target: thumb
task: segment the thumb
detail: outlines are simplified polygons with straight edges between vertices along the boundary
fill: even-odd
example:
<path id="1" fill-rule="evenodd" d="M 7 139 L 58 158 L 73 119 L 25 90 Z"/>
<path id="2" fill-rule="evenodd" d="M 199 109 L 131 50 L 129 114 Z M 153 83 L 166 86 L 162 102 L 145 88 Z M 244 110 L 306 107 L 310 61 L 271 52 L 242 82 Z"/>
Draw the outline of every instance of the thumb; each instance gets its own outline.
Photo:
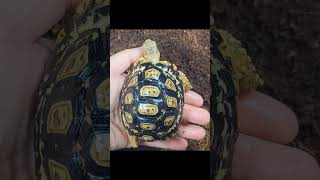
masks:
<path id="1" fill-rule="evenodd" d="M 142 47 L 138 47 L 140 48 L 127 49 L 116 54 L 110 57 L 110 73 L 113 74 L 121 74 L 125 72 L 133 63 L 137 61 L 139 57 L 143 56 L 143 49 Z"/>

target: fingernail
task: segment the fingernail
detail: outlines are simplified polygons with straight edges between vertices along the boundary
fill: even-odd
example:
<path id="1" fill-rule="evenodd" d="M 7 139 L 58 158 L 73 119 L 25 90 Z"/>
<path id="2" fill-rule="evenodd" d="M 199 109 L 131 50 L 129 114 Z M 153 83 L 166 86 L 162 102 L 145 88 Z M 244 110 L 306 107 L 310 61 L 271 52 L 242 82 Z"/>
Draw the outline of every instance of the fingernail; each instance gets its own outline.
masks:
<path id="1" fill-rule="evenodd" d="M 197 140 L 200 140 L 204 138 L 205 138 L 206 134 L 205 128 L 204 130 L 203 128 L 199 134 L 199 139 Z"/>
<path id="2" fill-rule="evenodd" d="M 197 93 L 193 91 L 188 91 L 190 92 L 187 92 L 190 97 L 196 100 L 202 100 L 202 96 Z"/>

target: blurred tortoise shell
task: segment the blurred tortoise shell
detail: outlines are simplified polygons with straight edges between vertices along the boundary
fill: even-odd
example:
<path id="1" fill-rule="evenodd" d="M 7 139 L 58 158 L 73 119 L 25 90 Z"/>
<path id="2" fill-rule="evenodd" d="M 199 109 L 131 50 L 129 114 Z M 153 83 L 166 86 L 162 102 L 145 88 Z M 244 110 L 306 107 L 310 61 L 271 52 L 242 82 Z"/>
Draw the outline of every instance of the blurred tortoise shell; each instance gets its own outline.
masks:
<path id="1" fill-rule="evenodd" d="M 214 26 L 214 20 L 212 16 L 210 18 L 210 36 L 211 64 L 211 85 L 212 89 L 210 113 L 211 115 L 211 145 L 210 149 L 211 153 L 211 176 L 210 174 L 211 179 L 220 180 L 226 180 L 230 178 L 231 172 L 234 147 L 236 141 L 239 133 L 238 126 L 236 100 L 238 95 L 255 89 L 263 84 L 263 81 L 257 73 L 253 64 L 245 49 L 241 47 L 241 43 L 229 33 Z"/>
<path id="2" fill-rule="evenodd" d="M 53 180 L 62 179 L 67 180 L 90 179 L 110 179 L 109 124 L 110 120 L 109 115 L 109 64 L 107 52 L 109 45 L 107 36 L 109 35 L 109 6 L 110 2 L 106 0 L 85 0 L 80 2 L 74 15 L 64 19 L 64 22 L 69 22 L 69 26 L 63 24 L 56 35 L 56 59 L 52 64 L 48 72 L 46 72 L 40 85 L 35 106 L 34 115 L 35 122 L 34 137 L 35 163 L 37 180 Z"/>

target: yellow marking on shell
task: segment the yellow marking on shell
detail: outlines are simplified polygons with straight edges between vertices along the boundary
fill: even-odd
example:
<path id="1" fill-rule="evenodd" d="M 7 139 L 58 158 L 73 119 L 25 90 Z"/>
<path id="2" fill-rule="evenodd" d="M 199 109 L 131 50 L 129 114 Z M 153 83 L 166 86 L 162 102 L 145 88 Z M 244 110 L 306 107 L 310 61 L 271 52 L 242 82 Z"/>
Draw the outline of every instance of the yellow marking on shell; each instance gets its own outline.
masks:
<path id="1" fill-rule="evenodd" d="M 56 180 L 71 180 L 71 177 L 67 168 L 68 167 L 66 167 L 62 164 L 53 160 L 48 159 L 50 160 L 48 160 L 48 165 L 51 177 L 51 179 Z"/>
<path id="2" fill-rule="evenodd" d="M 72 40 L 76 38 L 77 38 L 76 33 L 81 34 L 89 30 L 99 28 L 103 34 L 104 33 L 106 32 L 105 28 L 109 26 L 110 22 L 110 16 L 108 15 L 104 15 L 96 11 L 110 4 L 110 0 L 99 0 L 99 2 L 96 0 L 93 8 L 89 8 L 92 13 L 86 16 L 86 21 L 84 21 L 80 24 L 74 29 L 73 30 Z M 74 6 L 70 8 L 74 17 L 79 18 L 87 13 L 88 7 L 92 7 L 91 1 L 85 0 L 80 0 L 76 7 Z"/>
<path id="3" fill-rule="evenodd" d="M 106 167 L 110 166 L 110 156 L 109 139 L 109 134 L 98 134 L 94 139 L 93 143 L 91 144 L 90 151 L 90 155 L 91 157 L 99 166 Z"/>
<path id="4" fill-rule="evenodd" d="M 140 90 L 140 95 L 143 96 L 154 97 L 158 97 L 160 93 L 160 91 L 158 87 L 152 86 L 143 86 Z"/>
<path id="5" fill-rule="evenodd" d="M 170 66 L 175 70 L 177 70 L 177 66 L 174 64 L 169 62 L 169 61 L 162 60 L 158 63 L 163 64 L 169 66 Z"/>
<path id="6" fill-rule="evenodd" d="M 142 65 L 140 64 L 148 63 L 151 61 L 144 56 L 137 59 L 139 60 L 135 62 L 134 66 L 138 65 L 138 64 Z"/>
<path id="7" fill-rule="evenodd" d="M 173 123 L 175 119 L 175 117 L 173 116 L 168 116 L 170 117 L 166 117 L 166 119 L 164 121 L 164 125 L 167 126 L 171 126 Z"/>
<path id="8" fill-rule="evenodd" d="M 144 71 L 146 67 L 144 66 L 139 66 L 141 65 L 137 64 L 141 62 L 140 61 L 136 62 L 132 71 L 128 71 L 130 72 L 127 74 L 131 75 L 129 74 L 134 74 L 138 72 L 139 73 Z"/>
<path id="9" fill-rule="evenodd" d="M 133 94 L 131 93 L 129 93 L 125 95 L 125 104 L 131 104 L 133 100 Z"/>
<path id="10" fill-rule="evenodd" d="M 58 36 L 57 34 L 56 44 L 58 44 L 62 42 L 66 35 L 65 31 L 64 30 L 63 28 L 60 32 L 59 30 Z"/>
<path id="11" fill-rule="evenodd" d="M 169 96 L 167 99 L 167 103 L 168 107 L 175 107 L 173 108 L 177 107 L 177 99 L 173 97 Z"/>
<path id="12" fill-rule="evenodd" d="M 126 119 L 125 115 L 122 115 L 122 119 L 123 125 L 126 127 L 124 128 L 129 128 L 129 125 Z"/>
<path id="13" fill-rule="evenodd" d="M 128 123 L 133 123 L 133 119 L 131 114 L 127 112 L 125 112 L 125 118 Z"/>
<path id="14" fill-rule="evenodd" d="M 86 65 L 88 62 L 88 51 L 89 51 L 87 46 L 84 46 L 82 47 L 71 55 L 65 62 L 63 66 L 59 72 L 57 76 L 57 81 L 59 81 L 66 78 L 77 75 Z"/>
<path id="15" fill-rule="evenodd" d="M 165 83 L 166 87 L 171 90 L 175 92 L 176 92 L 176 88 L 172 80 L 171 79 L 167 79 Z"/>
<path id="16" fill-rule="evenodd" d="M 155 124 L 149 123 L 140 123 L 140 127 L 145 130 L 154 130 L 156 128 Z"/>
<path id="17" fill-rule="evenodd" d="M 138 81 L 138 76 L 134 76 L 130 81 L 128 85 L 128 87 L 135 86 Z"/>
<path id="18" fill-rule="evenodd" d="M 70 101 L 64 101 L 55 104 L 51 106 L 48 114 L 47 133 L 53 133 L 66 134 L 71 124 L 73 117 L 72 105 Z"/>
<path id="19" fill-rule="evenodd" d="M 110 106 L 110 80 L 108 79 L 106 80 L 105 80 L 97 87 L 96 92 L 97 100 L 97 104 L 98 108 L 108 110 Z"/>
<path id="20" fill-rule="evenodd" d="M 151 136 L 147 135 L 143 135 L 141 138 L 143 139 L 141 140 L 148 141 L 154 141 L 154 138 Z"/>
<path id="21" fill-rule="evenodd" d="M 156 115 L 158 112 L 159 111 L 157 106 L 152 104 L 140 104 L 138 110 L 139 113 L 143 115 Z"/>
<path id="22" fill-rule="evenodd" d="M 158 70 L 154 69 L 149 69 L 145 71 L 145 77 L 147 78 L 158 79 L 160 75 L 160 72 Z"/>
<path id="23" fill-rule="evenodd" d="M 168 61 L 161 61 L 158 63 L 163 64 L 169 66 L 171 66 L 171 63 Z"/>
<path id="24" fill-rule="evenodd" d="M 139 133 L 138 130 L 134 129 L 131 129 L 132 133 L 136 134 L 137 135 Z"/>

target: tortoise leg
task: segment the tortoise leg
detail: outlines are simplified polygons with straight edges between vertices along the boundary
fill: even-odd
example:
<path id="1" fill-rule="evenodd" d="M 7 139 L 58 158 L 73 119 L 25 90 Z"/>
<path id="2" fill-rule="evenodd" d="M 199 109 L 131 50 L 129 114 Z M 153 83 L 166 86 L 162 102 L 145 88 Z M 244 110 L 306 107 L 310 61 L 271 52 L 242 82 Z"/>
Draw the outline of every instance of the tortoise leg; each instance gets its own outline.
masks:
<path id="1" fill-rule="evenodd" d="M 138 148 L 137 137 L 138 136 L 129 135 L 129 148 Z"/>
<path id="2" fill-rule="evenodd" d="M 190 82 L 186 75 L 181 71 L 177 71 L 179 72 L 179 79 L 182 81 L 184 90 L 185 92 L 189 91 L 192 87 Z"/>

